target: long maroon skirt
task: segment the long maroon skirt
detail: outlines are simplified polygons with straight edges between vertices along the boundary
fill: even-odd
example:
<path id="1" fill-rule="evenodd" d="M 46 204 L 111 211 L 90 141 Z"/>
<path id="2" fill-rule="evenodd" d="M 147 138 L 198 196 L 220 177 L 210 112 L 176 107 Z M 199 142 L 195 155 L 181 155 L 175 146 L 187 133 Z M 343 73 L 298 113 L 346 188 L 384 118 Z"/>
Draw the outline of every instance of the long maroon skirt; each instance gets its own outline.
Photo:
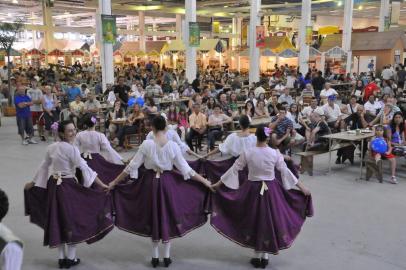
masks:
<path id="1" fill-rule="evenodd" d="M 57 180 L 51 176 L 48 181 L 47 190 L 35 186 L 26 192 L 26 213 L 30 214 L 31 221 L 44 229 L 44 246 L 56 247 L 62 244 L 75 244 L 83 242 L 92 243 L 101 239 L 113 229 L 114 225 L 111 213 L 111 197 L 104 192 L 84 187 L 77 183 L 75 178 L 64 178 L 61 184 L 57 186 Z"/>
<path id="2" fill-rule="evenodd" d="M 173 238 L 181 237 L 193 230 L 207 223 L 206 202 L 208 195 L 207 189 L 201 184 L 192 180 L 184 180 L 182 175 L 175 171 L 166 171 L 161 174 L 160 178 L 156 178 L 156 173 L 152 170 L 146 170 L 138 179 L 123 185 L 117 186 L 115 190 L 114 201 L 116 216 L 115 224 L 119 229 L 142 236 L 151 237 L 153 241 L 161 241 L 166 242 Z"/>
<path id="3" fill-rule="evenodd" d="M 112 163 L 108 161 L 101 155 L 97 153 L 92 153 L 91 156 L 93 158 L 85 158 L 82 156 L 86 161 L 89 167 L 97 173 L 101 181 L 107 185 L 112 181 L 125 169 L 126 165 L 121 165 Z"/>
<path id="4" fill-rule="evenodd" d="M 211 225 L 221 234 L 230 240 L 244 247 L 247 247 L 259 252 L 264 252 L 276 254 L 283 249 L 289 248 L 299 233 L 306 218 L 313 215 L 312 200 L 310 196 L 306 196 L 297 190 L 284 190 L 280 180 L 275 179 L 274 181 L 265 181 L 268 190 L 261 195 L 262 182 L 256 182 L 247 180 L 238 190 L 233 190 L 229 189 L 223 185 L 216 193 L 212 195 L 213 205 L 211 220 Z"/>

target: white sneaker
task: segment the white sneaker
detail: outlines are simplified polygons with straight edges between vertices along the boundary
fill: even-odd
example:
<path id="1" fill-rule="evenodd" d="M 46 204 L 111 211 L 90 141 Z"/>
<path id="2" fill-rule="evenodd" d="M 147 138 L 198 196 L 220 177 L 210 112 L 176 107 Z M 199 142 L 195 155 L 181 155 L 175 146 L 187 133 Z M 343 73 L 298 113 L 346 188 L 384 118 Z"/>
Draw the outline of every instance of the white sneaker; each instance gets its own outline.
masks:
<path id="1" fill-rule="evenodd" d="M 28 141 L 29 144 L 38 144 L 38 142 L 31 138 L 29 138 Z"/>
<path id="2" fill-rule="evenodd" d="M 390 182 L 390 183 L 394 184 L 398 184 L 397 180 L 395 176 L 392 176 Z"/>
<path id="3" fill-rule="evenodd" d="M 22 141 L 22 145 L 28 145 L 29 144 L 27 139 L 25 139 Z"/>

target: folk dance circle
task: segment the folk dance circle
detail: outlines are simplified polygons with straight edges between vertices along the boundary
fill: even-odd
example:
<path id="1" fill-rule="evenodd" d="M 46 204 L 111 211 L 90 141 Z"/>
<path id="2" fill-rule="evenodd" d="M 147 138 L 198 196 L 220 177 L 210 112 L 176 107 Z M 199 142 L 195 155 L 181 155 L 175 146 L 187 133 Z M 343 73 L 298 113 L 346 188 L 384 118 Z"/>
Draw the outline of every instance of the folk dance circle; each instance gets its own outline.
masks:
<path id="1" fill-rule="evenodd" d="M 115 227 L 126 232 L 152 239 L 151 266 L 156 267 L 162 264 L 167 268 L 172 262 L 170 251 L 172 239 L 182 237 L 205 224 L 208 220 L 218 233 L 235 243 L 253 250 L 255 254 L 250 262 L 254 268 L 265 268 L 269 262 L 268 253 L 276 254 L 292 245 L 307 218 L 314 215 L 310 191 L 297 178 L 297 167 L 291 162 L 286 163 L 282 154 L 277 150 L 268 147 L 269 130 L 262 126 L 257 128 L 255 136 L 249 133 L 249 119 L 246 115 L 240 118 L 241 132 L 230 135 L 218 148 L 197 161 L 186 161 L 182 154 L 190 150 L 187 145 L 182 142 L 177 134 L 167 130 L 165 118 L 158 116 L 153 119 L 152 132 L 139 148 L 136 154 L 127 165 L 111 146 L 104 135 L 94 130 L 94 122 L 90 116 L 84 121 L 88 129 L 77 134 L 74 124 L 69 121 L 63 121 L 56 126 L 60 140 L 48 146 L 45 157 L 32 182 L 25 185 L 25 208 L 31 222 L 44 230 L 44 245 L 58 249 L 58 268 L 70 268 L 81 263 L 76 254 L 76 245 L 85 241 L 88 245 L 101 240 Z M 232 155 L 230 159 L 218 161 L 206 159 L 217 152 Z M 159 241 L 164 247 L 163 257 L 159 253 Z"/>

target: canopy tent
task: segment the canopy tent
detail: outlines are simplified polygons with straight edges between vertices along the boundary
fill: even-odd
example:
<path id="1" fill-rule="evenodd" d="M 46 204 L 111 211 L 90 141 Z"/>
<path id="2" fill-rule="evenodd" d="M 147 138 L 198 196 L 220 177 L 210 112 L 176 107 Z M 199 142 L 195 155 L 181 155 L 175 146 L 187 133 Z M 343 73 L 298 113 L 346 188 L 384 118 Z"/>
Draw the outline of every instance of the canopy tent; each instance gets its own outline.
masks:
<path id="1" fill-rule="evenodd" d="M 288 58 L 293 58 L 298 57 L 298 53 L 296 51 L 289 48 L 284 50 L 278 54 L 279 57 Z"/>
<path id="2" fill-rule="evenodd" d="M 142 51 L 139 51 L 135 53 L 136 58 L 137 57 L 141 57 L 146 56 L 146 53 Z"/>
<path id="3" fill-rule="evenodd" d="M 266 37 L 265 40 L 265 48 L 267 48 L 271 50 L 275 53 L 279 53 L 287 49 L 295 50 L 295 48 L 287 36 L 274 36 L 270 37 Z"/>
<path id="4" fill-rule="evenodd" d="M 198 46 L 197 50 L 203 53 L 206 53 L 210 51 L 214 50 L 219 53 L 224 52 L 226 48 L 226 45 L 219 39 L 202 39 L 201 38 L 199 48 Z"/>
<path id="5" fill-rule="evenodd" d="M 45 55 L 45 52 L 43 51 L 41 51 L 37 49 L 32 49 L 30 50 L 25 54 L 33 56 L 35 55 L 36 56 Z"/>
<path id="6" fill-rule="evenodd" d="M 50 45 L 50 50 L 57 49 L 61 50 L 62 51 L 70 51 L 78 49 L 81 49 L 86 43 L 82 41 L 72 40 L 64 40 L 53 39 Z M 41 39 L 39 47 L 39 49 L 46 49 L 45 43 L 44 39 Z"/>
<path id="7" fill-rule="evenodd" d="M 72 56 L 77 57 L 81 57 L 85 56 L 85 53 L 81 50 L 77 49 L 71 52 L 71 54 Z"/>
<path id="8" fill-rule="evenodd" d="M 21 56 L 22 54 L 16 50 L 12 48 L 10 50 L 10 56 Z M 1 56 L 2 55 L 7 55 L 7 54 L 6 50 L 2 49 L 0 51 Z"/>
<path id="9" fill-rule="evenodd" d="M 61 57 L 65 56 L 65 53 L 63 51 L 56 49 L 55 49 L 48 53 L 48 56 L 52 56 Z"/>
<path id="10" fill-rule="evenodd" d="M 173 40 L 169 43 L 166 43 L 163 47 L 161 51 L 161 53 L 165 53 L 169 52 L 172 53 L 176 53 L 181 51 L 185 51 L 185 46 L 182 40 Z"/>
<path id="11" fill-rule="evenodd" d="M 336 34 L 340 32 L 340 30 L 338 26 L 323 26 L 325 27 L 320 27 L 318 31 L 318 34 L 321 35 L 329 35 Z"/>
<path id="12" fill-rule="evenodd" d="M 159 57 L 159 55 L 166 43 L 166 41 L 147 41 L 145 45 L 146 49 L 146 53 L 149 55 L 155 55 L 157 51 Z"/>
<path id="13" fill-rule="evenodd" d="M 114 51 L 113 56 L 122 56 L 122 54 L 119 50 L 115 50 L 117 51 Z"/>
<path id="14" fill-rule="evenodd" d="M 325 53 L 326 57 L 335 58 L 340 58 L 344 56 L 346 56 L 346 52 L 340 47 L 336 46 L 337 47 L 332 48 Z"/>
<path id="15" fill-rule="evenodd" d="M 160 53 L 155 50 L 152 51 L 147 54 L 147 55 L 151 57 L 159 57 L 160 55 Z"/>
<path id="16" fill-rule="evenodd" d="M 134 55 L 135 53 L 135 52 L 139 51 L 139 42 L 131 41 L 125 41 L 127 42 L 123 42 L 118 50 L 124 55 L 130 53 Z"/>
<path id="17" fill-rule="evenodd" d="M 315 48 L 314 47 L 310 47 L 309 50 L 309 56 L 312 57 L 316 57 L 322 55 L 322 52 L 321 52 Z"/>
<path id="18" fill-rule="evenodd" d="M 271 50 L 272 49 L 266 48 L 265 49 L 261 49 L 260 54 L 262 56 L 270 57 L 272 56 L 276 56 L 278 55 Z"/>

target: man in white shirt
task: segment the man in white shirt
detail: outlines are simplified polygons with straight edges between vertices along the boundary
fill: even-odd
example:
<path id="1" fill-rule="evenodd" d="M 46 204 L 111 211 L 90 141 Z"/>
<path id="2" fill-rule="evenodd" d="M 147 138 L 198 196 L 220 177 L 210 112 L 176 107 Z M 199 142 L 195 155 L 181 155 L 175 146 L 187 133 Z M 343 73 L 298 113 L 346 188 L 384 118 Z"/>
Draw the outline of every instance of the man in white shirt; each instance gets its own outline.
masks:
<path id="1" fill-rule="evenodd" d="M 328 97 L 332 95 L 338 96 L 338 92 L 335 89 L 331 88 L 331 84 L 329 83 L 325 83 L 325 86 L 323 90 L 321 91 L 320 96 L 320 97 L 324 97 L 324 98 Z"/>
<path id="2" fill-rule="evenodd" d="M 283 94 L 280 95 L 278 99 L 278 103 L 281 103 L 286 102 L 290 108 L 290 105 L 294 103 L 294 101 L 292 97 L 291 95 L 290 97 L 290 90 L 289 88 L 285 88 L 283 91 Z"/>
<path id="3" fill-rule="evenodd" d="M 385 66 L 381 74 L 383 80 L 388 80 L 392 78 L 393 76 L 393 71 L 387 66 Z"/>
<path id="4" fill-rule="evenodd" d="M 5 270 L 20 270 L 22 265 L 23 257 L 23 244 L 21 240 L 13 234 L 11 230 L 1 223 L 3 219 L 8 212 L 9 204 L 8 198 L 4 191 L 0 189 L 0 269 Z"/>
<path id="5" fill-rule="evenodd" d="M 27 90 L 27 94 L 31 99 L 33 103 L 33 104 L 30 108 L 31 112 L 33 125 L 37 125 L 38 129 L 39 136 L 40 136 L 42 141 L 45 141 L 44 132 L 44 121 L 40 119 L 41 115 L 43 111 L 42 106 L 43 91 L 37 86 L 38 82 L 34 77 L 31 81 L 31 88 Z"/>
<path id="6" fill-rule="evenodd" d="M 341 126 L 342 115 L 340 107 L 335 103 L 336 99 L 337 98 L 333 95 L 332 95 L 328 97 L 328 103 L 322 106 L 326 119 L 327 122 L 330 127 L 330 128 L 339 129 Z"/>
<path id="7" fill-rule="evenodd" d="M 302 113 L 303 117 L 310 118 L 310 115 L 314 112 L 319 108 L 320 108 L 317 103 L 317 98 L 314 97 L 311 99 L 310 106 L 305 107 L 302 111 Z"/>
<path id="8" fill-rule="evenodd" d="M 381 105 L 380 103 L 375 101 L 375 97 L 374 95 L 370 95 L 367 102 L 364 105 L 365 110 L 367 115 L 373 116 L 374 117 L 376 116 L 378 111 L 381 109 Z"/>
<path id="9" fill-rule="evenodd" d="M 282 94 L 284 89 L 286 88 L 279 79 L 278 81 L 274 88 L 278 93 L 278 95 L 281 95 Z"/>

